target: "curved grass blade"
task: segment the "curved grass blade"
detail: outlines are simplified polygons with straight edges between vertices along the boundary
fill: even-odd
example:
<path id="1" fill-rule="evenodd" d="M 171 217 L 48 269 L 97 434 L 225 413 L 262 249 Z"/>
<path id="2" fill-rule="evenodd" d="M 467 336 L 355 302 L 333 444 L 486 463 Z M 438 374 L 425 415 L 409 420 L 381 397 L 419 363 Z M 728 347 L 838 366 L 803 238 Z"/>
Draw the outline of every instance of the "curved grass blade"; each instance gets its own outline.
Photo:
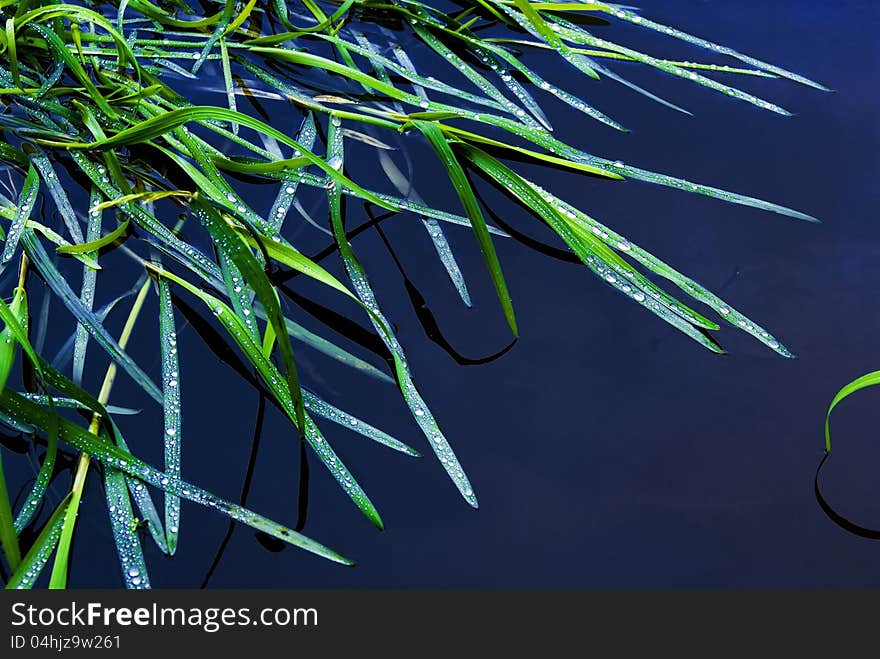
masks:
<path id="1" fill-rule="evenodd" d="M 60 246 L 56 248 L 56 252 L 67 254 L 80 254 L 94 252 L 114 243 L 128 232 L 129 221 L 126 217 L 114 230 L 97 239 L 80 244 L 65 246 Z"/>
<path id="2" fill-rule="evenodd" d="M 570 204 L 549 193 L 545 190 L 540 190 L 545 200 L 558 209 L 565 217 L 587 229 L 610 247 L 620 252 L 624 252 L 649 270 L 672 282 L 691 297 L 709 306 L 723 319 L 731 325 L 750 334 L 783 357 L 794 358 L 794 354 L 765 329 L 692 279 L 687 277 L 631 241 L 587 215 Z M 690 317 L 682 307 L 679 312 L 686 320 Z M 677 306 L 677 301 L 665 298 Z"/>
<path id="3" fill-rule="evenodd" d="M 858 378 L 847 384 L 839 390 L 832 400 L 826 413 L 824 432 L 825 432 L 825 449 L 826 453 L 831 452 L 830 423 L 830 418 L 832 413 L 838 404 L 851 395 L 863 389 L 880 384 L 880 371 L 875 371 L 866 374 Z"/>
<path id="4" fill-rule="evenodd" d="M 386 207 L 382 200 L 372 195 L 352 181 L 344 177 L 331 167 L 322 159 L 316 156 L 294 140 L 261 121 L 244 114 L 223 108 L 208 106 L 191 106 L 172 110 L 145 120 L 134 126 L 123 130 L 110 137 L 92 142 L 43 142 L 54 146 L 69 149 L 96 149 L 105 150 L 113 147 L 141 143 L 163 135 L 185 123 L 203 121 L 226 121 L 240 124 L 267 135 L 292 148 L 300 150 L 303 157 L 324 171 L 329 176 L 342 185 L 358 192 L 366 198 L 381 207 Z"/>
<path id="5" fill-rule="evenodd" d="M 471 146 L 462 144 L 459 148 L 474 165 L 520 200 L 520 204 L 534 212 L 550 226 L 569 246 L 587 267 L 607 284 L 620 291 L 639 304 L 662 318 L 705 347 L 714 352 L 722 352 L 718 344 L 707 336 L 705 330 L 718 329 L 717 325 L 704 318 L 691 309 L 673 299 L 636 272 L 622 259 L 604 244 L 590 231 L 578 231 L 577 226 L 567 222 L 568 218 L 546 200 L 537 186 L 527 181 L 489 155 Z"/>
<path id="6" fill-rule="evenodd" d="M 418 215 L 455 225 L 470 227 L 470 222 L 466 217 L 436 209 L 423 203 L 413 200 L 373 191 L 372 193 L 381 199 L 395 210 L 401 212 L 411 212 Z M 326 188 L 326 180 L 318 176 L 305 172 L 300 175 L 300 182 L 311 187 Z M 491 225 L 487 227 L 491 234 L 502 237 L 509 238 L 507 233 Z M 364 199 L 351 191 L 343 190 L 342 193 L 356 198 Z"/>
<path id="7" fill-rule="evenodd" d="M 253 255 L 247 245 L 208 204 L 198 203 L 196 215 L 214 239 L 215 244 L 220 251 L 224 252 L 240 271 L 243 278 L 254 291 L 266 312 L 268 320 L 278 338 L 278 345 L 291 398 L 294 405 L 298 429 L 303 433 L 305 429 L 305 414 L 300 386 L 292 349 L 284 324 L 277 292 L 266 276 L 263 268 Z"/>
<path id="8" fill-rule="evenodd" d="M 559 17 L 553 17 L 552 21 L 566 39 L 593 47 L 604 48 L 663 71 L 725 94 L 730 97 L 744 101 L 762 109 L 767 110 L 785 116 L 791 116 L 790 112 L 779 106 L 756 96 L 706 77 L 695 71 L 681 67 L 669 60 L 660 59 L 620 45 L 607 40 L 598 39 L 579 27 Z"/>

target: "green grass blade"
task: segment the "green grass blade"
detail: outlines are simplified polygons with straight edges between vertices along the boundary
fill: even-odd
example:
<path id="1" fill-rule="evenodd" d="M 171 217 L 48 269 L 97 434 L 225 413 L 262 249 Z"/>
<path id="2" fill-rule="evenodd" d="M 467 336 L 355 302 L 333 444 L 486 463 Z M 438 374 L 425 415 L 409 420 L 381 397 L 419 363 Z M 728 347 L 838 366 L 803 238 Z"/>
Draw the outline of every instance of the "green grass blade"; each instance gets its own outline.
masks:
<path id="1" fill-rule="evenodd" d="M 527 181 L 486 153 L 467 145 L 460 145 L 461 152 L 477 167 L 516 197 L 524 207 L 530 209 L 550 226 L 568 245 L 588 268 L 608 285 L 620 291 L 637 303 L 659 316 L 712 352 L 722 352 L 718 344 L 697 327 L 711 330 L 719 327 L 689 308 L 671 298 L 639 274 L 625 261 L 598 239 L 592 231 L 580 230 L 569 222 L 567 217 L 545 199 L 540 188 Z"/>
<path id="2" fill-rule="evenodd" d="M 49 192 L 73 240 L 78 243 L 83 242 L 83 236 L 80 225 L 67 194 L 47 156 L 41 149 L 37 149 L 31 156 L 31 161 L 39 172 L 45 185 Z"/>
<path id="3" fill-rule="evenodd" d="M 498 258 L 481 209 L 465 173 L 438 124 L 416 120 L 412 123 L 426 138 L 443 164 L 469 219 L 483 255 L 499 300 L 510 328 L 514 335 L 518 337 L 518 329 L 512 304 Z"/>
<path id="4" fill-rule="evenodd" d="M 2 449 L 0 449 L 0 546 L 11 571 L 15 571 L 21 560 L 21 554 L 8 493 L 7 484 L 2 462 Z M 15 360 L 18 344 L 13 328 L 7 324 L 0 333 L 0 391 L 6 386 L 7 379 Z M 10 313 L 26 328 L 28 319 L 27 304 L 27 296 L 24 288 L 17 287 L 9 307 Z"/>
<path id="5" fill-rule="evenodd" d="M 398 451 L 414 457 L 422 457 L 419 453 L 409 446 L 358 418 L 328 403 L 308 390 L 304 390 L 304 397 L 306 408 L 315 415 L 327 419 L 362 435 L 376 442 Z"/>
<path id="6" fill-rule="evenodd" d="M 826 413 L 824 433 L 825 431 L 825 448 L 826 452 L 831 452 L 830 419 L 832 413 L 838 404 L 851 395 L 863 389 L 880 384 L 880 371 L 875 371 L 866 374 L 858 378 L 847 384 L 839 390 L 832 400 Z"/>
<path id="7" fill-rule="evenodd" d="M 134 501 L 142 517 L 142 520 L 134 520 L 138 526 L 145 525 L 159 550 L 166 555 L 170 555 L 165 529 L 148 490 L 140 480 L 129 475 L 123 475 L 127 486 L 129 499 Z M 115 442 L 117 446 L 127 452 L 131 452 L 115 424 L 111 418 L 111 426 L 115 431 Z M 113 413 L 113 409 L 108 405 L 108 412 Z M 106 433 L 102 433 L 102 437 L 106 437 Z"/>
<path id="8" fill-rule="evenodd" d="M 181 458 L 182 422 L 179 365 L 176 326 L 168 282 L 160 278 L 157 282 L 159 293 L 159 319 L 163 389 L 164 445 L 165 472 L 175 479 L 181 479 Z M 165 524 L 168 553 L 173 555 L 177 548 L 180 520 L 180 498 L 166 494 L 165 501 Z"/>
<path id="9" fill-rule="evenodd" d="M 127 589 L 150 589 L 150 583 L 146 564 L 137 530 L 137 523 L 131 503 L 124 473 L 112 467 L 105 467 L 104 474 L 105 493 L 112 531 L 117 550 L 123 581 Z"/>
<path id="10" fill-rule="evenodd" d="M 0 273 L 4 270 L 9 261 L 15 256 L 19 243 L 26 228 L 26 222 L 33 211 L 39 189 L 39 179 L 37 171 L 33 165 L 29 165 L 28 172 L 23 185 L 22 191 L 17 202 L 14 216 L 6 236 L 6 240 L 0 258 Z"/>
<path id="11" fill-rule="evenodd" d="M 2 458 L 2 450 L 0 450 L 0 545 L 9 567 L 13 572 L 17 569 L 21 561 L 21 554 L 11 508 Z"/>
<path id="12" fill-rule="evenodd" d="M 81 383 L 88 343 L 89 335 L 88 329 L 82 323 L 77 323 L 75 335 L 73 355 L 73 381 L 77 384 Z M 99 207 L 101 200 L 100 192 L 92 185 L 90 192 L 89 208 L 87 218 L 86 241 L 93 242 L 98 239 L 101 233 L 102 213 Z M 84 266 L 80 300 L 83 307 L 90 311 L 93 309 L 95 291 L 97 280 L 97 271 L 91 268 Z"/>
<path id="13" fill-rule="evenodd" d="M 97 239 L 80 244 L 67 246 L 60 246 L 56 248 L 57 252 L 65 254 L 81 254 L 95 252 L 105 247 L 114 243 L 128 232 L 129 221 L 126 217 L 115 229 Z"/>
<path id="14" fill-rule="evenodd" d="M 69 494 L 58 506 L 39 534 L 17 569 L 10 578 L 5 589 L 31 589 L 55 550 L 60 537 L 69 502 Z"/>

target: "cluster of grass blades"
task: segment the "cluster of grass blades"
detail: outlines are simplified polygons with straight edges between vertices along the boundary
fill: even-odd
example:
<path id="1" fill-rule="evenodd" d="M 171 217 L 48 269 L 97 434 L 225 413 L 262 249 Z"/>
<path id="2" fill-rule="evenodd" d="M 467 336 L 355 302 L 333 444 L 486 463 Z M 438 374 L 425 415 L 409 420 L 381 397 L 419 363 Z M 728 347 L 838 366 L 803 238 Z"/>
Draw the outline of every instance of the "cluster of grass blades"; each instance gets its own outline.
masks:
<path id="1" fill-rule="evenodd" d="M 10 173 L 9 197 L 0 194 L 3 340 L 0 344 L 0 421 L 29 441 L 40 468 L 20 506 L 13 506 L 0 470 L 0 539 L 12 588 L 31 588 L 51 561 L 50 588 L 66 587 L 71 546 L 86 477 L 99 467 L 125 587 L 147 588 L 150 582 L 142 544 L 151 538 L 165 554 L 174 554 L 181 536 L 181 499 L 195 502 L 292 545 L 341 564 L 351 561 L 312 539 L 182 480 L 184 420 L 175 333 L 180 315 L 224 339 L 226 360 L 290 420 L 293 437 L 312 450 L 363 515 L 381 529 L 380 513 L 314 421 L 320 417 L 398 451 L 417 456 L 416 450 L 323 400 L 305 387 L 296 368 L 298 349 L 314 349 L 367 377 L 396 386 L 443 469 L 469 505 L 478 506 L 474 488 L 416 385 L 409 363 L 351 242 L 356 232 L 346 229 L 345 199 L 422 223 L 463 303 L 470 306 L 470 292 L 444 232 L 471 227 L 513 336 L 519 330 L 494 243 L 508 235 L 488 222 L 472 176 L 502 189 L 557 235 L 598 279 L 715 353 L 723 350 L 711 334 L 720 324 L 689 306 L 689 297 L 786 358 L 792 354 L 767 330 L 685 275 L 517 171 L 521 161 L 608 179 L 645 181 L 805 220 L 813 218 L 782 206 L 603 158 L 556 138 L 542 104 L 563 103 L 598 130 L 626 130 L 610 115 L 569 92 L 561 82 L 573 75 L 612 79 L 679 110 L 616 73 L 622 63 L 646 65 L 769 112 L 786 115 L 786 110 L 728 83 L 739 76 L 786 79 L 821 89 L 817 83 L 741 53 L 657 23 L 619 5 L 581 2 L 546 3 L 523 0 L 297 0 L 201 2 L 200 7 L 182 0 L 71 3 L 0 0 L 4 29 L 0 31 L 0 157 Z M 301 325 L 282 306 L 283 282 L 297 274 L 350 301 L 370 324 L 386 349 L 389 374 Z M 123 439 L 125 409 L 109 405 L 114 380 L 121 372 L 134 381 L 164 414 L 164 464 L 155 467 L 132 455 Z M 423 203 L 386 148 L 401 132 L 423 141 L 442 163 L 456 196 L 445 209 Z M 31 314 L 26 289 L 37 280 L 69 313 L 70 347 L 57 359 L 44 357 L 29 325 Z M 699 47 L 722 63 L 669 61 L 602 38 L 602 27 L 613 22 L 629 23 Z M 150 295 L 158 296 L 161 373 L 149 374 L 125 350 Z M 315 224 L 331 236 L 349 281 L 342 281 L 296 247 L 289 227 Z M 346 147 L 355 142 L 375 148 L 391 191 L 367 189 L 347 174 Z M 102 260 L 113 250 L 129 256 L 130 272 L 114 268 L 115 278 L 131 276 L 132 295 L 106 301 L 101 289 Z M 299 129 L 280 128 L 241 110 L 263 98 L 286 104 Z M 93 341 L 110 363 L 97 397 L 82 384 L 87 348 Z M 60 455 L 76 458 L 69 494 L 58 502 L 47 493 Z M 241 182 L 274 182 L 275 199 L 268 212 L 245 194 Z M 561 59 L 555 83 L 528 65 L 535 51 L 552 51 Z M 311 217 L 302 202 L 304 194 L 321 195 L 326 201 L 326 226 Z M 222 79 L 221 104 L 198 103 L 199 89 Z M 131 304 L 123 329 L 107 327 L 110 308 Z M 185 237 L 198 232 L 207 237 L 205 250 Z M 19 383 L 10 376 L 17 359 L 26 375 Z M 655 284 L 656 277 L 669 281 L 677 296 Z M 58 211 L 34 213 L 43 204 Z"/>

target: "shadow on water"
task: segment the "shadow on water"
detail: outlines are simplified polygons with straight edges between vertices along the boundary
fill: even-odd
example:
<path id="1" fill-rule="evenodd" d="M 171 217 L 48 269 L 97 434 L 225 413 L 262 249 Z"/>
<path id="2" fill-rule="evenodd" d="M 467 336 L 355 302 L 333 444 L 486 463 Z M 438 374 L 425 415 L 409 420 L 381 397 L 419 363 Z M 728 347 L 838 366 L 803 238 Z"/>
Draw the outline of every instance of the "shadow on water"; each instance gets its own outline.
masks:
<path id="1" fill-rule="evenodd" d="M 378 223 L 378 218 L 373 218 L 371 209 L 367 206 L 367 213 L 375 223 L 376 230 L 392 259 L 401 277 L 414 312 L 427 337 L 445 351 L 457 364 L 465 366 L 488 364 L 498 359 L 510 351 L 516 343 L 516 338 L 498 351 L 484 357 L 474 358 L 466 357 L 453 347 L 441 330 L 435 315 L 429 307 L 426 299 L 408 276 L 387 236 Z"/>
<path id="2" fill-rule="evenodd" d="M 834 509 L 821 492 L 820 481 L 820 474 L 827 461 L 831 454 L 830 452 L 826 452 L 822 458 L 816 470 L 814 481 L 814 495 L 821 509 L 828 518 L 835 524 L 847 532 L 855 536 L 867 539 L 880 540 L 880 529 L 866 527 L 859 524 L 842 515 Z"/>

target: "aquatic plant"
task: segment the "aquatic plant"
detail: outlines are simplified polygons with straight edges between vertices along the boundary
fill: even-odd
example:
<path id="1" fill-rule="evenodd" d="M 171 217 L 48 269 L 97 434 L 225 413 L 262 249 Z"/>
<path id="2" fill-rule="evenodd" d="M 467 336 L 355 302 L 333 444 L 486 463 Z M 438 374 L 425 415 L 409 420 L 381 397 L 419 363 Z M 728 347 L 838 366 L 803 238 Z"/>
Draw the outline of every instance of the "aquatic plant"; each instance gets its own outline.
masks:
<path id="1" fill-rule="evenodd" d="M 311 449 L 355 506 L 380 529 L 380 514 L 314 419 L 326 419 L 400 452 L 418 456 L 417 451 L 310 392 L 299 379 L 296 351 L 312 348 L 366 376 L 396 386 L 440 464 L 468 504 L 477 507 L 475 490 L 413 379 L 413 371 L 355 251 L 352 238 L 393 214 L 421 222 L 463 304 L 472 303 L 445 231 L 471 228 L 511 333 L 518 334 L 515 312 L 494 243 L 509 236 L 488 221 L 474 177 L 500 189 L 543 224 L 600 280 L 712 352 L 723 352 L 713 335 L 720 321 L 746 332 L 783 357 L 792 355 L 769 331 L 690 278 L 522 173 L 521 161 L 610 180 L 640 180 L 813 222 L 810 216 L 782 206 L 601 157 L 555 137 L 543 107 L 549 102 L 565 104 L 603 130 L 626 130 L 610 114 L 568 91 L 563 81 L 574 75 L 615 80 L 667 106 L 685 111 L 628 81 L 614 70 L 622 62 L 651 67 L 768 112 L 787 116 L 787 110 L 723 81 L 738 77 L 783 78 L 820 89 L 816 83 L 747 55 L 649 20 L 629 8 L 606 3 L 479 0 L 437 3 L 415 0 L 322 0 L 204 3 L 214 9 L 205 15 L 182 0 L 70 3 L 0 0 L 5 25 L 0 34 L 1 159 L 10 169 L 8 196 L 0 195 L 4 242 L 0 262 L 5 297 L 0 303 L 4 340 L 0 342 L 0 421 L 26 439 L 40 470 L 15 511 L 0 470 L 0 537 L 12 587 L 31 587 L 51 560 L 50 588 L 64 587 L 84 482 L 97 462 L 126 588 L 147 588 L 150 583 L 141 545 L 148 534 L 164 554 L 174 554 L 180 535 L 181 498 L 206 506 L 272 537 L 341 564 L 351 561 L 307 536 L 182 480 L 183 437 L 199 428 L 184 425 L 181 391 L 192 385 L 178 377 L 177 326 L 180 316 L 241 376 L 290 420 L 293 438 Z M 389 368 L 387 372 L 300 325 L 280 303 L 293 277 L 307 278 L 346 300 L 374 328 Z M 130 410 L 109 405 L 111 389 L 121 369 L 164 414 L 164 465 L 150 465 L 130 453 L 122 433 Z M 458 199 L 442 209 L 422 201 L 390 148 L 404 134 L 424 142 L 439 158 Z M 602 30 L 612 22 L 628 23 L 699 47 L 726 63 L 671 61 L 607 39 Z M 157 295 L 161 374 L 149 374 L 125 351 L 148 296 Z M 68 310 L 72 336 L 57 359 L 41 350 L 48 306 L 33 314 L 26 291 L 39 277 L 47 294 Z M 290 227 L 312 226 L 331 235 L 349 281 L 339 279 L 296 247 Z M 348 173 L 345 148 L 354 144 L 372 149 L 389 180 L 388 190 L 371 190 Z M 129 268 L 113 263 L 114 278 L 130 278 L 132 292 L 99 305 L 102 263 L 110 252 L 126 255 Z M 97 395 L 82 384 L 88 348 L 93 341 L 110 362 Z M 46 495 L 62 454 L 76 460 L 68 496 L 57 502 Z M 281 103 L 298 119 L 295 132 L 259 118 L 262 103 Z M 529 63 L 536 51 L 552 51 L 564 66 L 550 80 Z M 346 222 L 346 200 L 362 203 L 371 220 L 353 229 Z M 309 195 L 325 197 L 327 223 L 321 227 L 301 201 Z M 271 207 L 246 192 L 244 183 L 274 184 Z M 120 334 L 109 327 L 108 313 L 134 299 Z M 202 90 L 215 79 L 222 80 L 220 103 L 204 105 Z M 689 297 L 718 315 L 714 321 L 690 306 Z M 21 382 L 10 378 L 15 360 L 22 363 Z M 674 294 L 657 285 L 652 276 L 668 281 Z"/>

